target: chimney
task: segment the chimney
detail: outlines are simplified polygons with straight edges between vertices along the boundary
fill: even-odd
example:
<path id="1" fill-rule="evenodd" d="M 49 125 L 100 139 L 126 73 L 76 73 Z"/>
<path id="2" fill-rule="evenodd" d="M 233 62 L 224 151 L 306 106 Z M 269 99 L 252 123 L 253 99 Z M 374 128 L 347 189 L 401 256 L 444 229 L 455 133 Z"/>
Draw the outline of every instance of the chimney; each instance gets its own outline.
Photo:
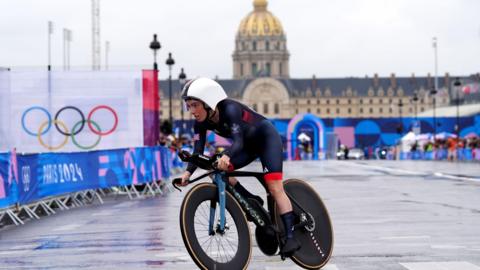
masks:
<path id="1" fill-rule="evenodd" d="M 444 82 L 444 86 L 448 88 L 450 84 L 450 77 L 448 72 L 445 73 Z"/>
<path id="2" fill-rule="evenodd" d="M 311 89 L 312 87 L 312 92 L 316 90 L 317 86 L 316 77 L 314 74 L 312 77 L 312 82 Z"/>
<path id="3" fill-rule="evenodd" d="M 397 88 L 395 73 L 391 73 L 390 79 L 390 83 L 392 88 L 395 89 Z"/>
<path id="4" fill-rule="evenodd" d="M 373 83 L 375 88 L 377 88 L 379 85 L 379 80 L 377 72 L 376 74 L 375 72 L 374 77 Z"/>
<path id="5" fill-rule="evenodd" d="M 433 85 L 432 78 L 430 73 L 428 73 L 427 76 L 427 88 L 430 89 L 434 86 Z"/>

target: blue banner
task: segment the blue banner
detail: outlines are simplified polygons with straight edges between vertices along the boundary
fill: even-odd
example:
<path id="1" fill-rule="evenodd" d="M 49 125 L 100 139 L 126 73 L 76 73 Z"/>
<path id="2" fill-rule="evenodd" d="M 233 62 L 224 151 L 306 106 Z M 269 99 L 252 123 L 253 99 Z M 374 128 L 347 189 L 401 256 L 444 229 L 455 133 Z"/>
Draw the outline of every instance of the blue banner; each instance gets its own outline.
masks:
<path id="1" fill-rule="evenodd" d="M 147 147 L 70 153 L 53 153 L 18 155 L 11 153 L 0 154 L 0 209 L 17 203 L 26 204 L 40 200 L 46 197 L 55 196 L 76 192 L 84 190 L 136 184 L 142 184 L 160 180 L 170 176 L 171 151 L 165 147 L 155 146 L 157 147 Z"/>

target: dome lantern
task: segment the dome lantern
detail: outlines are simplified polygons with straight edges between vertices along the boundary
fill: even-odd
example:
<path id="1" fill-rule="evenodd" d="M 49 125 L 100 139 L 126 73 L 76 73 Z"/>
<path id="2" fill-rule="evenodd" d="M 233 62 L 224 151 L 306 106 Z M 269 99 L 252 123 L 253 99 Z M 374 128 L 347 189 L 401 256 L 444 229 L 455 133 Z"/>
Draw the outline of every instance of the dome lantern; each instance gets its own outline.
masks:
<path id="1" fill-rule="evenodd" d="M 266 0 L 254 0 L 253 4 L 254 6 L 255 11 L 265 11 L 268 4 Z"/>

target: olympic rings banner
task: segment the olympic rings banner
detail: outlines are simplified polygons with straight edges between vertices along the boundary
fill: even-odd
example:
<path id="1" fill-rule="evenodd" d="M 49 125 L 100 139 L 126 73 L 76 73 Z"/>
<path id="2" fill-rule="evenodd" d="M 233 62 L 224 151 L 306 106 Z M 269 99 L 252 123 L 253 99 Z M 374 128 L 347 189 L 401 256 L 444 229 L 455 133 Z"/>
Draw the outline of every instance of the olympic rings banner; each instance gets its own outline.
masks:
<path id="1" fill-rule="evenodd" d="M 16 154 L 12 153 L 0 153 L 0 209 L 17 203 L 26 204 L 40 200 L 45 197 L 61 195 L 88 189 L 93 189 L 146 183 L 167 178 L 170 176 L 171 151 L 165 147 L 153 147 L 131 148 L 71 153 Z"/>
<path id="2" fill-rule="evenodd" d="M 34 153 L 45 152 L 66 152 L 134 147 L 143 146 L 143 120 L 142 71 L 110 71 L 106 72 L 90 71 L 0 71 L 0 98 L 2 106 L 0 120 L 0 151 L 16 148 L 18 152 Z"/>

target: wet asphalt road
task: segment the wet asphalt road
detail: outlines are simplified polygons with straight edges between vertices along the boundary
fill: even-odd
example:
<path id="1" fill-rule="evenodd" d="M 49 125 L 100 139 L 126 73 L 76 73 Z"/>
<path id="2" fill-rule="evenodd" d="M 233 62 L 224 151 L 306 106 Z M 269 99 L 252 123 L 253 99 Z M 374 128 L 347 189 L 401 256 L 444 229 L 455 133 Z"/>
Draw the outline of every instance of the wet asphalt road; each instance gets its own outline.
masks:
<path id="1" fill-rule="evenodd" d="M 425 270 L 480 270 L 480 163 L 474 163 L 369 161 L 302 161 L 284 163 L 286 178 L 304 178 L 319 192 L 330 212 L 335 232 L 335 245 L 332 258 L 324 269 L 333 270 L 351 269 L 356 270 L 394 269 Z M 107 197 L 103 206 L 97 202 L 90 205 L 65 211 L 59 211 L 56 215 L 28 221 L 22 227 L 8 226 L 0 229 L 0 269 L 196 269 L 184 247 L 178 225 L 179 210 L 184 194 L 176 191 L 167 195 L 130 200 L 124 195 Z M 289 261 L 282 262 L 279 257 L 267 257 L 262 254 L 252 237 L 253 255 L 249 269 L 297 269 L 296 265 Z M 245 179 L 241 182 L 251 190 L 261 190 L 261 186 L 253 179 Z M 252 164 L 247 170 L 260 170 L 260 164 Z"/>

